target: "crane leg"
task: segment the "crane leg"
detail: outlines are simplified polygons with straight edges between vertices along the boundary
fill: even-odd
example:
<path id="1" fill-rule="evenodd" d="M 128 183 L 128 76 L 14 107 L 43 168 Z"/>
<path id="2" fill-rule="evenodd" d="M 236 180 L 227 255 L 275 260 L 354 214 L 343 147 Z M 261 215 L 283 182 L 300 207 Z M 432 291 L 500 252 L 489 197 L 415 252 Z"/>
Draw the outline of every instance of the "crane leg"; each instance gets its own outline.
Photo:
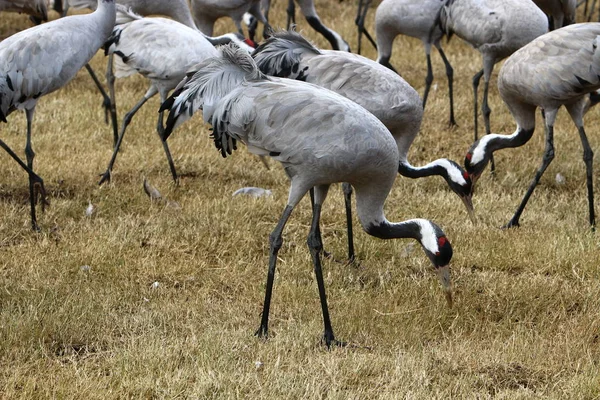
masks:
<path id="1" fill-rule="evenodd" d="M 449 91 L 450 112 L 450 116 L 449 125 L 452 126 L 458 126 L 455 120 L 454 111 L 453 88 L 453 69 L 450 63 L 440 45 L 437 49 L 445 65 Z"/>
<path id="2" fill-rule="evenodd" d="M 337 341 L 335 338 L 330 319 L 327 303 L 320 256 L 322 248 L 322 244 L 319 226 L 321 207 L 327 193 L 328 185 L 323 185 L 315 187 L 315 201 L 313 207 L 313 216 L 310 231 L 307 240 L 307 244 L 312 257 L 318 288 L 323 316 L 324 328 L 324 334 L 323 339 L 328 348 L 332 345 L 344 345 L 344 343 Z"/>
<path id="3" fill-rule="evenodd" d="M 347 224 L 348 255 L 348 259 L 351 264 L 355 258 L 354 244 L 353 235 L 352 210 L 352 203 L 351 199 L 353 190 L 351 185 L 348 183 L 343 183 L 342 186 L 344 194 L 345 200 L 345 205 Z"/>
<path id="4" fill-rule="evenodd" d="M 108 117 L 111 107 L 111 100 L 97 77 L 95 73 L 89 64 L 86 64 L 85 67 L 100 92 L 100 93 L 103 98 L 103 104 L 105 115 L 105 123 L 109 124 L 108 123 Z M 113 132 L 115 138 L 117 130 L 116 125 L 113 125 Z M 116 113 L 115 115 L 115 121 L 116 119 Z"/>
<path id="5" fill-rule="evenodd" d="M 278 252 L 283 243 L 282 234 L 284 228 L 293 210 L 294 206 L 288 204 L 285 208 L 283 213 L 277 225 L 269 237 L 270 247 L 270 254 L 268 272 L 266 288 L 260 327 L 256 332 L 255 335 L 259 337 L 266 338 L 268 335 L 268 319 L 274 279 L 277 257 Z"/>
<path id="6" fill-rule="evenodd" d="M 110 54 L 108 58 L 106 74 L 106 78 L 109 91 L 109 102 L 110 100 L 109 110 L 111 118 L 111 122 L 113 127 L 113 146 L 115 146 L 118 139 L 118 130 L 117 128 L 118 124 L 116 108 L 115 83 L 115 77 L 113 71 L 113 61 L 114 55 Z"/>
<path id="7" fill-rule="evenodd" d="M 474 103 L 474 141 L 478 141 L 478 88 L 480 80 L 483 75 L 484 71 L 483 69 L 474 75 L 473 80 Z"/>
<path id="8" fill-rule="evenodd" d="M 425 109 L 428 96 L 434 77 L 433 75 L 432 68 L 430 53 L 430 48 L 428 45 L 426 50 L 427 70 L 427 74 L 425 80 L 425 89 L 423 97 L 423 109 Z"/>
<path id="9" fill-rule="evenodd" d="M 160 111 L 159 114 L 157 124 L 157 132 L 161 141 L 169 166 L 172 177 L 175 184 L 178 185 L 178 178 L 177 174 L 171 154 L 166 140 L 163 140 L 165 127 L 163 123 L 164 119 L 164 111 Z M 161 105 L 165 102 L 167 97 L 165 93 L 161 93 Z"/>
<path id="10" fill-rule="evenodd" d="M 364 34 L 374 47 L 377 50 L 377 46 L 371 35 L 369 33 L 364 26 L 365 19 L 371 2 L 371 0 L 359 0 L 358 7 L 357 16 L 355 22 L 358 28 L 358 46 L 357 53 L 361 55 L 361 48 L 362 36 L 364 32 Z"/>
<path id="11" fill-rule="evenodd" d="M 494 59 L 484 59 L 484 77 L 484 90 L 482 104 L 482 112 L 486 134 L 491 134 L 490 122 L 490 118 L 491 110 L 488 104 L 489 83 L 493 69 L 494 63 Z M 493 176 L 495 170 L 495 161 L 492 153 L 490 159 L 490 170 Z"/>
<path id="12" fill-rule="evenodd" d="M 33 164 L 35 153 L 33 150 L 31 140 L 32 122 L 34 115 L 35 109 L 26 109 L 27 129 L 27 135 L 25 151 L 26 158 L 27 162 L 27 166 L 29 170 L 33 171 Z M 31 174 L 29 176 L 30 211 L 32 230 L 39 231 L 40 229 L 37 223 L 35 206 L 37 201 L 37 196 L 36 183 Z"/>
<path id="13" fill-rule="evenodd" d="M 291 25 L 296 23 L 295 18 L 295 7 L 294 0 L 289 0 L 288 2 L 288 6 L 286 10 L 287 14 L 287 28 L 285 29 L 289 30 Z"/>
<path id="14" fill-rule="evenodd" d="M 30 182 L 33 181 L 33 186 L 35 190 L 39 193 L 42 206 L 43 210 L 48 203 L 46 196 L 46 192 L 44 184 L 43 179 L 39 176 L 20 159 L 10 148 L 7 144 L 0 139 L 0 146 L 28 173 Z M 36 230 L 37 225 L 35 218 L 35 209 L 34 211 L 32 221 L 32 225 L 36 224 L 33 229 Z"/>
<path id="15" fill-rule="evenodd" d="M 120 133 L 116 144 L 114 148 L 113 153 L 108 165 L 107 170 L 101 175 L 101 179 L 98 184 L 101 185 L 106 182 L 109 182 L 111 178 L 111 172 L 124 136 L 125 131 L 130 122 L 137 111 L 153 96 L 157 93 L 157 90 L 151 87 L 142 99 L 124 116 L 122 124 Z"/>
<path id="16" fill-rule="evenodd" d="M 579 126 L 578 129 L 583 148 L 583 160 L 585 164 L 586 168 L 586 181 L 588 193 L 589 217 L 590 226 L 595 230 L 595 214 L 594 209 L 593 186 L 593 152 L 591 147 L 589 143 L 583 126 Z"/>
<path id="17" fill-rule="evenodd" d="M 511 219 L 503 228 L 518 227 L 520 217 L 529 199 L 543 174 L 552 161 L 554 157 L 553 134 L 553 126 L 556 115 L 556 110 L 551 113 L 546 113 L 546 146 L 541 166 L 537 171 L 526 193 L 514 215 Z"/>

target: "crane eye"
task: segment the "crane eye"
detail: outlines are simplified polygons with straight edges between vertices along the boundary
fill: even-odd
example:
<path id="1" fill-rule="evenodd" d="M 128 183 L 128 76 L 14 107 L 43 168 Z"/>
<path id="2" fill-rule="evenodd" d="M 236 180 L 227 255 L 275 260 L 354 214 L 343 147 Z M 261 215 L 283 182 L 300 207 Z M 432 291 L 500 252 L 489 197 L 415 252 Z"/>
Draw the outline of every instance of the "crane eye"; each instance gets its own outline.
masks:
<path id="1" fill-rule="evenodd" d="M 441 247 L 445 245 L 447 241 L 446 237 L 445 236 L 441 236 L 443 237 L 438 238 L 438 245 Z"/>
<path id="2" fill-rule="evenodd" d="M 468 152 L 470 153 L 467 153 L 465 157 L 467 160 L 471 161 L 472 157 L 472 153 Z"/>
<path id="3" fill-rule="evenodd" d="M 465 180 L 468 180 L 469 178 L 469 176 L 468 172 L 464 171 L 463 171 L 462 175 Z"/>

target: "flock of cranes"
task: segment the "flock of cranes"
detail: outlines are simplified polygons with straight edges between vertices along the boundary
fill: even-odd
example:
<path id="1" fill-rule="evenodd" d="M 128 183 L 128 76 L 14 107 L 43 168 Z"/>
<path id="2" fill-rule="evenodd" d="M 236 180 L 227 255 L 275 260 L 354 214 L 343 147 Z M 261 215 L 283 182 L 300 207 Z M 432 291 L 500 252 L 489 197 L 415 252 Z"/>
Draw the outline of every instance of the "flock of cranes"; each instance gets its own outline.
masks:
<path id="1" fill-rule="evenodd" d="M 324 322 L 324 338 L 327 345 L 337 344 L 329 316 L 321 267 L 322 242 L 319 224 L 322 206 L 332 183 L 343 182 L 348 225 L 348 257 L 354 259 L 350 197 L 354 189 L 359 222 L 366 233 L 382 239 L 412 238 L 418 241 L 438 274 L 449 305 L 453 304 L 449 265 L 453 250 L 443 230 L 432 221 L 417 218 L 394 224 L 386 219 L 383 206 L 398 173 L 411 179 L 439 175 L 461 199 L 474 223 L 473 188 L 496 150 L 524 145 L 534 134 L 536 108 L 544 110 L 546 149 L 541 165 L 508 227 L 516 226 L 530 196 L 554 156 L 553 135 L 556 112 L 564 104 L 579 132 L 586 169 L 590 226 L 595 227 L 593 192 L 593 153 L 582 122 L 590 97 L 600 86 L 599 22 L 562 26 L 573 21 L 574 3 L 561 1 L 560 13 L 548 0 L 541 9 L 530 0 L 424 0 L 419 8 L 407 0 L 384 0 L 376 11 L 377 62 L 342 50 L 350 50 L 340 35 L 323 26 L 311 1 L 296 0 L 310 24 L 329 40 L 334 50 L 320 50 L 295 31 L 273 31 L 268 22 L 269 0 L 192 0 L 191 11 L 185 0 L 166 2 L 154 0 L 88 0 L 70 0 L 57 7 L 64 12 L 70 7 L 96 9 L 90 14 L 65 17 L 27 29 L 0 42 L 0 120 L 4 122 L 14 110 L 25 110 L 28 125 L 24 161 L 0 139 L 0 145 L 29 175 L 31 226 L 37 231 L 36 203 L 47 204 L 43 180 L 34 172 L 31 140 L 35 107 L 40 98 L 65 86 L 102 46 L 109 57 L 107 77 L 114 128 L 116 121 L 114 79 L 139 73 L 151 82 L 143 98 L 124 116 L 111 160 L 99 184 L 108 181 L 126 129 L 136 112 L 152 97 L 159 93 L 162 105 L 158 114 L 157 131 L 167 157 L 173 179 L 177 181 L 176 170 L 166 141 L 176 128 L 201 110 L 204 121 L 212 126 L 213 143 L 225 158 L 234 152 L 237 140 L 246 144 L 250 152 L 280 161 L 291 182 L 287 204 L 269 239 L 270 255 L 263 313 L 258 335 L 266 337 L 275 269 L 283 231 L 294 208 L 309 191 L 311 195 L 313 217 L 307 241 L 316 274 Z M 454 125 L 452 68 L 439 43 L 443 35 L 455 33 L 482 54 L 483 69 L 474 76 L 475 141 L 466 154 L 463 168 L 445 157 L 419 167 L 408 162 L 409 149 L 420 130 L 424 109 L 433 78 L 430 56 L 431 45 L 437 48 L 445 64 L 449 83 L 450 123 Z M 428 70 L 423 98 L 391 67 L 392 43 L 399 33 L 419 38 L 425 45 Z M 491 134 L 487 99 L 492 68 L 498 61 L 508 57 L 498 76 L 498 88 L 518 127 L 512 135 Z M 259 46 L 237 33 L 212 38 L 212 27 L 217 17 L 230 15 L 240 32 L 242 16 L 247 12 L 264 25 L 265 40 Z M 0 1 L 0 9 L 22 11 L 45 20 L 48 12 L 35 0 Z M 485 84 L 482 106 L 486 135 L 477 138 L 477 88 L 482 76 Z M 357 21 L 361 33 L 368 6 L 362 0 Z M 293 20 L 293 1 L 289 1 L 289 20 Z M 143 18 L 157 13 L 171 18 Z"/>

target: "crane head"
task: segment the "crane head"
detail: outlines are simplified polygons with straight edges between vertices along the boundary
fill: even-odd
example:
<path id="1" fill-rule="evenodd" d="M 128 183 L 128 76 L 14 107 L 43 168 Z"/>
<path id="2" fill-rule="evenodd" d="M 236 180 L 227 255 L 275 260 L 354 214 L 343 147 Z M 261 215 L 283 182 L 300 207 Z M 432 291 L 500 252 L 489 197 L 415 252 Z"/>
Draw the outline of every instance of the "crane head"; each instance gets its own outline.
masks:
<path id="1" fill-rule="evenodd" d="M 428 220 L 426 223 L 419 223 L 420 227 L 420 242 L 426 254 L 432 263 L 434 267 L 444 291 L 445 296 L 448 306 L 451 308 L 453 304 L 452 295 L 452 289 L 450 272 L 450 268 L 449 264 L 453 254 L 453 250 L 449 241 L 439 226 Z"/>
<path id="2" fill-rule="evenodd" d="M 470 176 L 468 172 L 461 168 L 458 164 L 453 161 L 445 159 L 438 160 L 438 162 L 445 170 L 443 176 L 447 182 L 451 190 L 459 196 L 463 202 L 471 220 L 475 225 L 476 221 L 472 199 L 472 188 L 473 184 Z"/>

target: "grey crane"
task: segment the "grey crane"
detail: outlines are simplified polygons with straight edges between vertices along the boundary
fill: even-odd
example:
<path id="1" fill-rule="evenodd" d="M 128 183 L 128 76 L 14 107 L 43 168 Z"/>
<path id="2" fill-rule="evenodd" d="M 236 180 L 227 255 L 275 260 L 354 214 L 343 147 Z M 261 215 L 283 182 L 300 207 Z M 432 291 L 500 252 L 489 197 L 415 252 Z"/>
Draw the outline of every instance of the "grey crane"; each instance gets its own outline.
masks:
<path id="1" fill-rule="evenodd" d="M 249 13 L 260 22 L 264 25 L 263 36 L 271 29 L 260 7 L 260 0 L 191 0 L 191 7 L 195 23 L 202 32 L 208 35 L 213 35 L 213 27 L 216 20 L 222 17 L 230 17 L 234 22 L 239 33 L 243 34 L 243 30 L 241 24 L 244 14 Z"/>
<path id="2" fill-rule="evenodd" d="M 429 93 L 433 80 L 433 74 L 430 54 L 432 45 L 436 47 L 444 63 L 448 80 L 450 112 L 449 125 L 456 125 L 454 114 L 453 89 L 453 69 L 444 52 L 441 45 L 441 40 L 444 34 L 440 27 L 436 23 L 436 19 L 443 4 L 443 0 L 422 0 L 418 2 L 411 0 L 384 0 L 378 7 L 376 11 L 375 24 L 378 55 L 377 61 L 395 71 L 389 61 L 392 54 L 392 46 L 395 38 L 399 35 L 404 35 L 420 39 L 424 44 L 427 63 L 427 75 L 425 79 L 425 88 L 423 98 L 423 108 L 425 108 Z"/>
<path id="3" fill-rule="evenodd" d="M 550 20 L 550 30 L 556 29 L 575 23 L 577 0 L 533 0 L 536 5 L 546 14 L 547 14 Z"/>
<path id="4" fill-rule="evenodd" d="M 545 113 L 546 145 L 541 165 L 537 171 L 520 205 L 506 227 L 519 226 L 519 219 L 530 197 L 544 172 L 554 157 L 554 123 L 558 109 L 564 105 L 577 128 L 583 148 L 583 158 L 586 170 L 590 226 L 595 226 L 592 171 L 593 153 L 584 130 L 583 115 L 589 100 L 588 94 L 600 88 L 600 53 L 597 49 L 600 33 L 600 23 L 585 23 L 572 25 L 553 31 L 536 39 L 516 52 L 506 60 L 498 76 L 498 87 L 502 98 L 507 105 L 517 124 L 517 130 L 511 135 L 494 134 L 485 136 L 473 144 L 466 155 L 465 166 L 474 184 L 486 166 L 492 153 L 505 148 L 522 146 L 532 137 L 535 127 L 535 110 L 539 106 Z"/>
<path id="5" fill-rule="evenodd" d="M 430 220 L 415 219 L 397 223 L 388 222 L 384 214 L 383 205 L 391 189 L 400 160 L 395 141 L 383 124 L 361 106 L 335 93 L 311 84 L 282 78 L 270 78 L 261 73 L 254 61 L 246 52 L 224 45 L 221 56 L 207 60 L 196 67 L 197 71 L 186 80 L 163 107 L 170 108 L 165 135 L 169 135 L 172 129 L 191 117 L 199 108 L 203 108 L 203 119 L 212 125 L 215 144 L 224 157 L 234 150 L 237 139 L 246 144 L 251 152 L 261 155 L 269 155 L 282 164 L 291 181 L 287 204 L 276 227 L 270 236 L 270 255 L 266 291 L 261 323 L 256 335 L 267 337 L 269 311 L 278 251 L 282 245 L 282 232 L 294 208 L 309 190 L 314 190 L 313 218 L 307 242 L 313 261 L 321 302 L 324 324 L 324 340 L 327 345 L 337 344 L 331 324 L 326 299 L 320 259 L 322 246 L 319 224 L 321 209 L 331 183 L 348 181 L 355 188 L 358 214 L 363 229 L 369 234 L 382 239 L 413 238 L 419 241 L 435 268 L 443 286 L 448 303 L 452 302 L 449 264 L 453 251 L 443 231 Z"/>
<path id="6" fill-rule="evenodd" d="M 449 186 L 463 201 L 472 220 L 474 216 L 471 198 L 471 183 L 467 173 L 456 163 L 445 158 L 436 160 L 422 167 L 413 167 L 407 159 L 409 150 L 420 129 L 423 113 L 419 95 L 402 77 L 376 62 L 359 55 L 341 51 L 329 50 L 319 50 L 298 33 L 292 31 L 275 33 L 258 47 L 252 55 L 262 72 L 268 75 L 302 80 L 331 90 L 353 101 L 362 106 L 380 120 L 388 129 L 395 139 L 400 157 L 398 171 L 401 175 L 412 178 L 418 178 L 438 175 L 444 178 Z M 348 223 L 349 255 L 351 261 L 354 257 L 352 238 L 350 198 L 351 188 L 345 185 L 347 219 Z"/>
<path id="7" fill-rule="evenodd" d="M 167 16 L 191 28 L 196 28 L 188 5 L 187 0 L 117 0 L 116 2 L 126 8 L 130 8 L 134 12 L 143 16 L 154 15 L 162 15 Z M 108 123 L 108 115 L 110 114 L 111 122 L 113 129 L 113 145 L 116 145 L 118 138 L 118 127 L 114 88 L 115 77 L 112 71 L 113 59 L 112 54 L 108 60 L 106 74 L 106 78 L 109 90 L 108 95 L 92 69 L 87 63 L 86 68 L 99 90 L 103 98 L 103 106 L 105 110 L 105 118 Z M 64 16 L 70 7 L 77 9 L 88 9 L 95 10 L 98 4 L 97 0 L 63 0 L 62 7 Z"/>
<path id="8" fill-rule="evenodd" d="M 323 24 L 317 12 L 313 0 L 293 0 L 288 0 L 287 14 L 288 14 L 287 28 L 288 30 L 293 22 L 295 25 L 295 3 L 297 3 L 302 13 L 309 24 L 312 28 L 325 37 L 325 38 L 331 45 L 334 50 L 351 51 L 349 44 L 344 40 L 340 34 Z M 261 6 L 267 19 L 270 8 L 270 0 L 262 0 Z"/>
<path id="9" fill-rule="evenodd" d="M 188 69 L 207 58 L 218 54 L 214 46 L 203 33 L 172 20 L 161 18 L 145 18 L 119 6 L 117 24 L 105 45 L 107 55 L 116 55 L 116 77 L 120 78 L 139 73 L 150 81 L 150 87 L 142 98 L 124 117 L 117 142 L 107 169 L 102 175 L 99 185 L 110 180 L 113 166 L 127 127 L 136 113 L 148 100 L 158 93 L 161 99 L 161 103 L 165 101 L 169 92 L 184 78 Z M 169 165 L 173 179 L 177 183 L 177 173 L 167 143 L 161 140 Z M 244 46 L 248 52 L 251 48 L 233 35 L 224 35 L 223 41 L 235 40 L 239 46 Z M 158 134 L 162 139 L 163 121 L 163 112 L 159 112 L 157 127 Z M 115 93 L 112 87 L 110 93 Z"/>
<path id="10" fill-rule="evenodd" d="M 548 31 L 548 21 L 546 15 L 530 0 L 446 0 L 445 5 L 440 9 L 439 22 L 443 30 L 449 34 L 454 33 L 479 51 L 483 59 L 483 69 L 473 76 L 474 106 L 474 136 L 476 141 L 478 136 L 478 88 L 481 77 L 484 77 L 484 90 L 482 104 L 482 112 L 487 135 L 491 132 L 489 118 L 491 111 L 488 104 L 489 81 L 495 64 L 534 39 Z"/>
<path id="11" fill-rule="evenodd" d="M 6 122 L 6 117 L 15 110 L 24 110 L 27 118 L 27 141 L 25 149 L 29 179 L 31 221 L 33 229 L 38 230 L 35 208 L 40 182 L 33 173 L 34 153 L 31 142 L 32 124 L 36 105 L 40 97 L 59 89 L 68 83 L 76 74 L 93 56 L 108 37 L 115 22 L 115 7 L 114 0 L 103 0 L 95 13 L 69 17 L 57 20 L 22 31 L 0 42 L 0 120 Z M 10 155 L 23 167 L 23 162 L 10 150 Z"/>
<path id="12" fill-rule="evenodd" d="M 28 14 L 33 22 L 37 24 L 48 20 L 48 16 L 46 0 L 0 0 L 0 11 L 23 13 Z"/>

